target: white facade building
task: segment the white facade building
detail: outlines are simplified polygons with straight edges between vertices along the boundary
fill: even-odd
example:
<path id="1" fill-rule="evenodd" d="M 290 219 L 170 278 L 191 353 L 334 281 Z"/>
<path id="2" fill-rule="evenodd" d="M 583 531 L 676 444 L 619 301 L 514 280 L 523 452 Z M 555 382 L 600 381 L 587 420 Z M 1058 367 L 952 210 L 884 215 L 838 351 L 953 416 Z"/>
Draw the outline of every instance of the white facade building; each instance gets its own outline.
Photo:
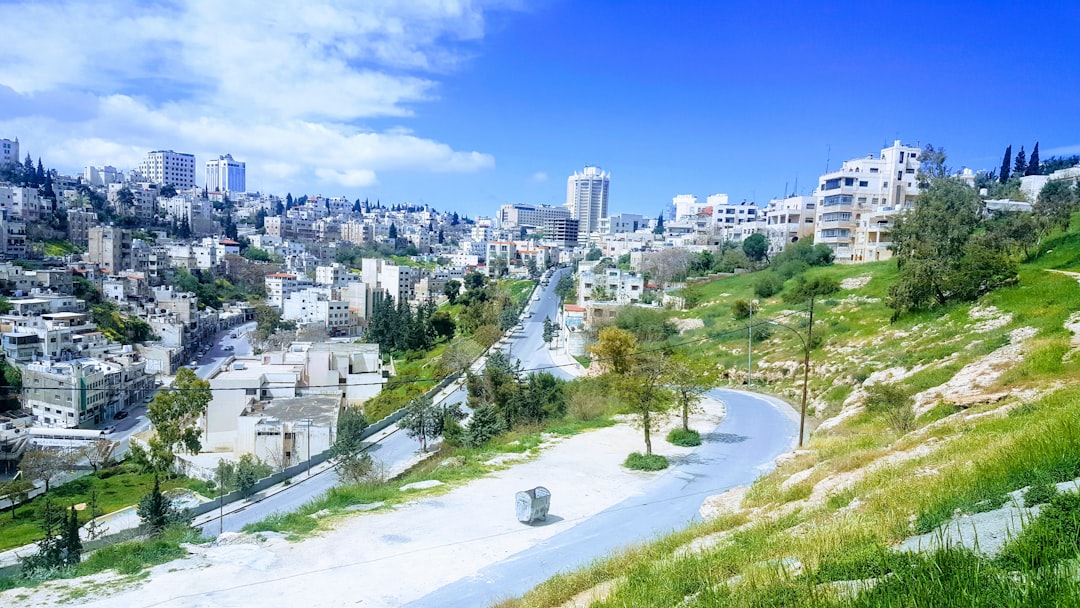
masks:
<path id="1" fill-rule="evenodd" d="M 884 260 L 892 258 L 890 233 L 895 215 L 914 206 L 919 190 L 916 178 L 919 167 L 919 148 L 903 145 L 897 139 L 892 146 L 881 150 L 880 157 L 873 156 L 845 161 L 840 170 L 821 175 L 816 192 L 815 243 L 824 243 L 834 250 L 836 262 L 856 262 Z"/>
<path id="2" fill-rule="evenodd" d="M 18 137 L 14 139 L 0 139 L 0 164 L 15 163 L 20 162 L 19 151 L 19 144 Z"/>
<path id="3" fill-rule="evenodd" d="M 811 196 L 799 196 L 793 195 L 783 199 L 773 199 L 767 205 L 764 211 L 764 232 L 770 243 L 770 253 L 777 253 L 783 250 L 787 245 L 800 239 L 813 236 L 816 204 L 816 198 Z"/>
<path id="4" fill-rule="evenodd" d="M 149 152 L 146 158 L 140 166 L 139 171 L 144 178 L 160 185 L 172 185 L 178 190 L 188 190 L 196 187 L 195 174 L 195 156 L 187 153 L 177 153 L 171 150 Z"/>
<path id="5" fill-rule="evenodd" d="M 581 173 L 576 172 L 568 178 L 566 208 L 571 212 L 571 218 L 579 221 L 579 243 L 588 242 L 588 235 L 598 230 L 600 219 L 608 215 L 608 209 L 610 174 L 595 166 L 586 166 Z"/>
<path id="6" fill-rule="evenodd" d="M 504 229 L 517 229 L 521 227 L 539 228 L 544 226 L 547 221 L 557 219 L 567 219 L 571 217 L 570 211 L 564 207 L 541 205 L 513 204 L 505 204 L 500 207 L 498 218 L 500 227 Z"/>
<path id="7" fill-rule="evenodd" d="M 207 190 L 214 192 L 231 193 L 241 193 L 246 191 L 246 163 L 233 160 L 231 154 L 227 154 L 206 162 L 206 173 L 205 182 Z"/>

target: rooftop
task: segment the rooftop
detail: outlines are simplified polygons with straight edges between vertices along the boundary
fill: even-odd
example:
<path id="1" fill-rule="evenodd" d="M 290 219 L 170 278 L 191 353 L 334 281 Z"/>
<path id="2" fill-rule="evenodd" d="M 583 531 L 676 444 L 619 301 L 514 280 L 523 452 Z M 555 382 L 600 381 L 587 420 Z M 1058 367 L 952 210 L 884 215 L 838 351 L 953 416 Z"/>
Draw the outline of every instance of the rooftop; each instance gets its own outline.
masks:
<path id="1" fill-rule="evenodd" d="M 332 425 L 336 423 L 338 411 L 342 404 L 342 397 L 338 395 L 309 395 L 304 397 L 284 398 L 277 398 L 268 402 L 260 409 L 249 410 L 245 415 L 264 416 L 276 418 L 285 422 L 296 422 L 311 419 L 313 425 L 322 427 Z"/>

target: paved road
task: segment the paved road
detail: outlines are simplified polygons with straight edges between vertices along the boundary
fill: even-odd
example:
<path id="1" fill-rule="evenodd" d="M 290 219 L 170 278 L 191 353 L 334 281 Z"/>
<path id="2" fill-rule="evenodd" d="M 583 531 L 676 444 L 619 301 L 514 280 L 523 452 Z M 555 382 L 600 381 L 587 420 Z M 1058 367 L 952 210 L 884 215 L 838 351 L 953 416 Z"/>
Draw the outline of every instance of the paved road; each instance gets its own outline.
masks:
<path id="1" fill-rule="evenodd" d="M 294 478 L 294 483 L 285 490 L 271 495 L 238 511 L 226 514 L 220 526 L 216 518 L 205 524 L 202 529 L 206 535 L 216 535 L 219 529 L 234 532 L 241 530 L 245 525 L 259 521 L 272 514 L 290 513 L 338 484 L 336 469 L 324 468 L 309 478 L 305 476 Z M 554 364 L 542 340 L 543 321 L 548 315 L 554 320 L 558 299 L 553 293 L 559 275 L 555 274 L 538 302 L 530 302 L 530 310 L 534 311 L 532 317 L 526 320 L 523 331 L 513 338 L 510 346 L 513 356 L 522 360 L 522 365 L 525 369 L 548 368 Z M 406 461 L 414 455 L 419 448 L 417 441 L 408 437 L 405 432 L 392 432 L 369 448 L 369 452 L 387 467 Z M 465 404 L 466 392 L 461 386 L 448 394 L 444 402 Z M 560 369 L 547 370 L 560 377 L 570 379 L 571 375 Z M 210 368 L 204 364 L 199 371 Z M 214 355 L 215 350 L 211 350 L 207 357 Z"/>
<path id="2" fill-rule="evenodd" d="M 771 468 L 773 459 L 794 447 L 797 431 L 797 419 L 789 407 L 753 393 L 715 389 L 710 395 L 725 402 L 728 414 L 715 431 L 704 436 L 704 444 L 647 486 L 642 496 L 631 498 L 596 515 L 530 549 L 480 571 L 476 576 L 465 578 L 440 589 L 408 606 L 450 608 L 487 606 L 504 598 L 519 596 L 557 573 L 576 569 L 621 548 L 646 541 L 668 532 L 681 529 L 698 518 L 698 511 L 705 497 L 752 481 Z M 552 496 L 552 514 L 557 516 L 559 501 L 571 501 L 574 497 Z"/>

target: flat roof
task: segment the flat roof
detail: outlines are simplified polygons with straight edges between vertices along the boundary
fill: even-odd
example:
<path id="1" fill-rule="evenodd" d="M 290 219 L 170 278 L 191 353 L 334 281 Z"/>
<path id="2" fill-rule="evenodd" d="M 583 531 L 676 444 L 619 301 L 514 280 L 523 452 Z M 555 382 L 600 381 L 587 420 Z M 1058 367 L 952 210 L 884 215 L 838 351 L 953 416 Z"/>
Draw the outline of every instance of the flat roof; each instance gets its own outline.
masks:
<path id="1" fill-rule="evenodd" d="M 277 418 L 283 421 L 294 422 L 311 419 L 314 426 L 329 426 L 336 422 L 338 410 L 342 402 L 341 394 L 321 395 L 316 394 L 301 397 L 277 398 L 270 400 L 262 410 L 253 410 L 250 415 L 262 415 Z"/>

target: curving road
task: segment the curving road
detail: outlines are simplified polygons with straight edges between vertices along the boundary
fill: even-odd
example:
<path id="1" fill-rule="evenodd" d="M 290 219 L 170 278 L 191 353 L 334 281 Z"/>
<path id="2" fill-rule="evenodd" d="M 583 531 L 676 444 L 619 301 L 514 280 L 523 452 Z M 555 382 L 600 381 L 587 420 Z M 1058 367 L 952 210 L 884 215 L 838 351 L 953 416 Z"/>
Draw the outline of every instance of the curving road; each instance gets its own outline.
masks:
<path id="1" fill-rule="evenodd" d="M 648 485 L 643 494 L 618 504 L 530 549 L 480 571 L 477 575 L 456 581 L 408 605 L 418 607 L 469 607 L 486 606 L 508 597 L 519 596 L 557 573 L 577 569 L 621 548 L 647 541 L 668 532 L 682 529 L 699 517 L 698 510 L 706 497 L 736 486 L 747 484 L 772 468 L 774 457 L 795 447 L 798 423 L 797 416 L 789 406 L 773 398 L 741 391 L 713 390 L 709 395 L 726 403 L 727 415 L 713 432 L 703 436 L 703 445 Z M 555 496 L 554 502 L 574 498 Z"/>

